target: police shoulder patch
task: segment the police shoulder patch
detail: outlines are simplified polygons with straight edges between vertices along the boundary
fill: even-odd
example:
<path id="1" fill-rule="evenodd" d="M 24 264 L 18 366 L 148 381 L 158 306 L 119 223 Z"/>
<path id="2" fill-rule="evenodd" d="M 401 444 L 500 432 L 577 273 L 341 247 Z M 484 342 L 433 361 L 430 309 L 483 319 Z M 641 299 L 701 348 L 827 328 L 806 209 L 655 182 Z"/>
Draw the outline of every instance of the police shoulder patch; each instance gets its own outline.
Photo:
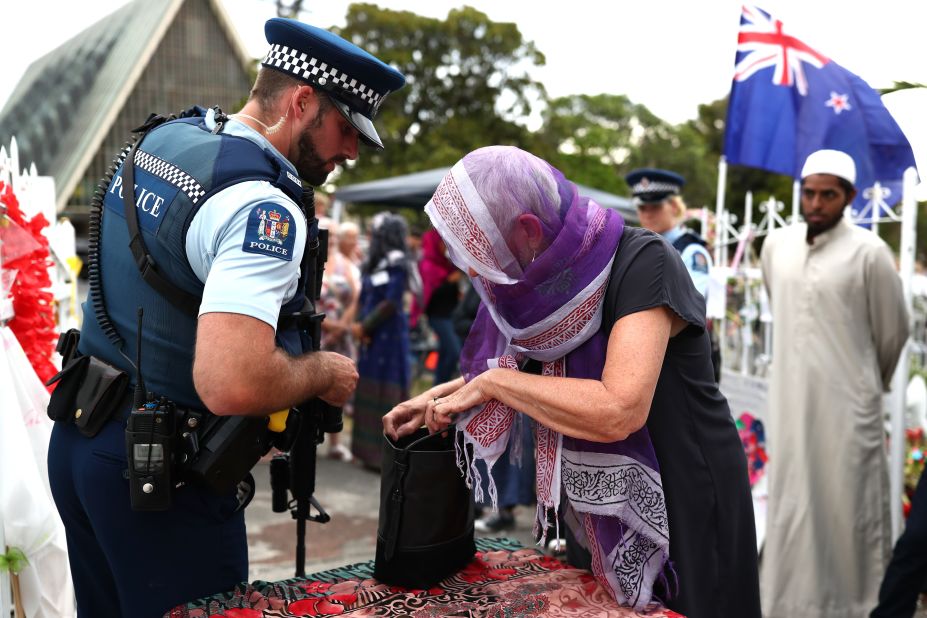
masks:
<path id="1" fill-rule="evenodd" d="M 266 255 L 284 260 L 291 261 L 293 257 L 296 234 L 295 222 L 288 209 L 279 204 L 271 202 L 264 202 L 252 208 L 249 214 L 242 250 L 246 252 Z"/>
<path id="2" fill-rule="evenodd" d="M 691 269 L 695 272 L 708 273 L 709 267 L 706 255 L 700 251 L 695 251 L 692 256 L 692 262 Z"/>

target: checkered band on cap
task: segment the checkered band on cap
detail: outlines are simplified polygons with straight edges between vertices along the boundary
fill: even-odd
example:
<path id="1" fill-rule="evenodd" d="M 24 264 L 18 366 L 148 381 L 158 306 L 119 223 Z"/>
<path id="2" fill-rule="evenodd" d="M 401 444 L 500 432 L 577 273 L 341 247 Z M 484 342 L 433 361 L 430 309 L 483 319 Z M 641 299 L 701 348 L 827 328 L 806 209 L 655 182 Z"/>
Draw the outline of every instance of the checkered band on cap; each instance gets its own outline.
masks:
<path id="1" fill-rule="evenodd" d="M 194 205 L 206 194 L 202 187 L 194 178 L 184 171 L 163 159 L 141 150 L 136 150 L 134 158 L 135 164 L 140 168 L 164 180 L 177 187 L 186 194 Z"/>
<path id="2" fill-rule="evenodd" d="M 318 84 L 328 90 L 347 95 L 366 108 L 360 111 L 372 119 L 387 93 L 380 93 L 326 62 L 284 45 L 273 44 L 262 64 L 291 74 L 299 78 Z"/>
<path id="3" fill-rule="evenodd" d="M 632 194 L 669 193 L 678 193 L 681 188 L 679 185 L 665 182 L 650 182 L 645 178 L 631 187 Z"/>

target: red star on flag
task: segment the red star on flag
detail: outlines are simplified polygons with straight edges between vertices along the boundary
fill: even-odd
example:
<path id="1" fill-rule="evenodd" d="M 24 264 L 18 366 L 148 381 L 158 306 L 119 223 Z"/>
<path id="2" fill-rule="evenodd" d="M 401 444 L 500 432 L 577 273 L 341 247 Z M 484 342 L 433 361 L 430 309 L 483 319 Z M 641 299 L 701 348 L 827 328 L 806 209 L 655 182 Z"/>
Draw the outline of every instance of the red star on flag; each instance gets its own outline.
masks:
<path id="1" fill-rule="evenodd" d="M 852 108 L 848 100 L 848 94 L 839 94 L 833 91 L 832 90 L 830 99 L 826 102 L 826 106 L 833 108 L 835 114 L 838 115 L 843 111 L 851 110 Z"/>

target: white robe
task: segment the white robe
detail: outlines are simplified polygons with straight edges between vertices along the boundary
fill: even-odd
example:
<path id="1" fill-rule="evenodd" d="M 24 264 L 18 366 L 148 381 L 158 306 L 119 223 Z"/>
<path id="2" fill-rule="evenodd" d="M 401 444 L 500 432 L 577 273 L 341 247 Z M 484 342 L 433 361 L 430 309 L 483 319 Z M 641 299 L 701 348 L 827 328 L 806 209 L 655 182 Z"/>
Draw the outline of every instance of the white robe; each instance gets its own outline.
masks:
<path id="1" fill-rule="evenodd" d="M 888 390 L 894 369 L 909 333 L 901 283 L 887 245 L 873 233 L 843 221 L 807 245 L 805 223 L 777 230 L 766 239 L 762 252 L 763 277 L 772 303 L 774 331 L 768 431 L 770 449 L 768 527 L 761 568 L 762 613 L 768 618 L 865 618 L 873 608 L 890 551 L 889 491 L 881 393 Z"/>

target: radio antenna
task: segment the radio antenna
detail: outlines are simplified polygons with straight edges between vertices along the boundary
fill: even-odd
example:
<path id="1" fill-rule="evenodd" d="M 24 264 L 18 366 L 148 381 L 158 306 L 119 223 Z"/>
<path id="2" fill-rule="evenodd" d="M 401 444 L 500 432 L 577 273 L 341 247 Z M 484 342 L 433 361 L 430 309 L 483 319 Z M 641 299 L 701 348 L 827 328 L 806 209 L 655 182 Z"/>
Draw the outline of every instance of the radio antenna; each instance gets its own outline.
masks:
<path id="1" fill-rule="evenodd" d="M 142 343 L 143 308 L 140 305 L 137 309 L 137 323 L 136 344 L 137 348 L 136 353 L 136 382 L 133 401 L 133 408 L 137 410 L 143 407 L 147 399 L 147 390 L 144 383 L 142 375 L 141 353 Z"/>

